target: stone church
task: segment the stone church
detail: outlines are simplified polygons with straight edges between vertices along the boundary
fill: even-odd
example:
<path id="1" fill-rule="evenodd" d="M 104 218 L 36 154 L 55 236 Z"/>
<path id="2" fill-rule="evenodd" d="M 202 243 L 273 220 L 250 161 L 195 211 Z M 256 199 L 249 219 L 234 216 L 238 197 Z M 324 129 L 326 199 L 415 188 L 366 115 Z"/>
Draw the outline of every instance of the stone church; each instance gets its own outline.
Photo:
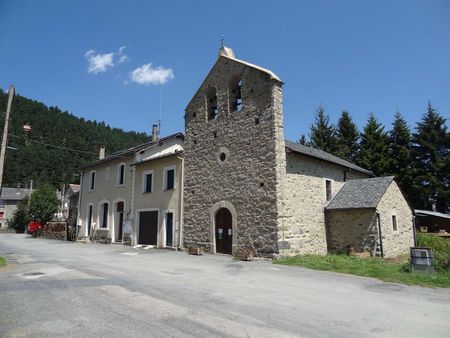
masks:
<path id="1" fill-rule="evenodd" d="M 349 244 L 359 251 L 366 250 L 387 257 L 407 252 L 414 243 L 413 212 L 393 178 L 376 178 L 371 172 L 325 152 L 285 140 L 283 120 L 283 81 L 271 71 L 236 58 L 231 48 L 222 47 L 217 60 L 185 110 L 185 161 L 183 241 L 185 247 L 200 245 L 212 253 L 232 254 L 241 248 L 251 248 L 257 255 L 272 257 L 302 254 L 325 254 L 330 251 L 344 250 Z"/>

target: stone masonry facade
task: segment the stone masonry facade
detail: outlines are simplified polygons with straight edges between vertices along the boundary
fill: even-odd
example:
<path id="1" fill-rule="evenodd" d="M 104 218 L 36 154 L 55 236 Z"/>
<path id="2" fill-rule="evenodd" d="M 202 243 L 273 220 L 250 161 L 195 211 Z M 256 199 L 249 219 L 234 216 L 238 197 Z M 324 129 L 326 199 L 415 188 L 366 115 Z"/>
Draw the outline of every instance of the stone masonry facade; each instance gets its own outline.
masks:
<path id="1" fill-rule="evenodd" d="M 288 255 L 321 254 L 327 254 L 327 243 L 324 208 L 327 202 L 326 197 L 326 180 L 331 181 L 331 191 L 333 196 L 342 186 L 345 180 L 365 178 L 369 175 L 353 171 L 349 171 L 340 166 L 315 159 L 291 152 L 287 152 L 286 157 L 287 161 L 286 172 L 283 188 L 283 195 L 284 213 L 283 225 L 278 234 L 286 243 L 284 254 Z"/>
<path id="2" fill-rule="evenodd" d="M 264 72 L 225 56 L 220 56 L 216 63 L 186 109 L 185 119 L 186 133 L 185 156 L 185 169 L 184 242 L 187 247 L 201 243 L 211 252 L 215 253 L 214 216 L 220 207 L 227 207 L 233 215 L 233 253 L 239 247 L 253 247 L 258 255 L 266 256 L 278 252 L 278 229 L 281 223 L 281 177 L 285 170 L 284 142 L 281 82 Z M 232 81 L 241 80 L 242 110 L 234 111 L 230 103 Z M 208 100 L 207 93 L 212 91 L 217 92 L 217 118 L 208 119 Z"/>

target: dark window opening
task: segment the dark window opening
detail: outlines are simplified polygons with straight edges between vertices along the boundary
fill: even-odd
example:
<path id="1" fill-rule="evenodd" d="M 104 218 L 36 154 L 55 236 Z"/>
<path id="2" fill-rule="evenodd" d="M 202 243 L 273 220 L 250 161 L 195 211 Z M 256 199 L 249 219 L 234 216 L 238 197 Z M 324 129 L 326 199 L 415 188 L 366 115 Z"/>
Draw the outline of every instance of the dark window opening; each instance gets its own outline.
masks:
<path id="1" fill-rule="evenodd" d="M 397 224 L 396 215 L 392 215 L 392 222 L 393 230 L 396 231 L 397 231 Z"/>
<path id="2" fill-rule="evenodd" d="M 218 106 L 217 93 L 217 89 L 213 87 L 210 87 L 207 93 L 207 104 L 208 120 L 210 120 L 217 119 L 218 115 Z"/>
<path id="3" fill-rule="evenodd" d="M 118 213 L 123 212 L 124 212 L 124 202 L 118 202 L 117 205 L 117 211 Z"/>
<path id="4" fill-rule="evenodd" d="M 221 162 L 222 160 L 222 162 L 226 160 L 226 155 L 223 151 L 221 154 L 220 152 L 219 158 Z"/>
<path id="5" fill-rule="evenodd" d="M 167 212 L 166 217 L 166 246 L 173 246 L 173 213 L 171 212 Z"/>
<path id="6" fill-rule="evenodd" d="M 90 205 L 88 211 L 88 220 L 87 225 L 88 231 L 88 235 L 90 235 L 91 231 L 93 215 L 93 207 L 94 206 Z"/>
<path id="7" fill-rule="evenodd" d="M 264 187 L 265 183 L 264 182 L 260 182 L 259 186 L 260 184 L 260 187 Z"/>
<path id="8" fill-rule="evenodd" d="M 144 192 L 149 193 L 147 192 L 152 192 L 152 174 L 147 174 L 145 175 Z"/>
<path id="9" fill-rule="evenodd" d="M 170 190 L 174 189 L 175 177 L 175 170 L 173 169 L 171 169 L 166 171 L 166 190 Z"/>
<path id="10" fill-rule="evenodd" d="M 255 123 L 257 126 L 260 122 L 259 118 L 255 118 Z"/>
<path id="11" fill-rule="evenodd" d="M 326 200 L 329 201 L 330 201 L 332 196 L 332 192 L 331 181 L 330 180 L 326 180 Z"/>
<path id="12" fill-rule="evenodd" d="M 192 114 L 193 118 L 197 117 L 196 116 L 196 112 L 195 112 Z"/>
<path id="13" fill-rule="evenodd" d="M 213 132 L 213 137 L 216 138 L 217 138 L 217 132 Z"/>
<path id="14" fill-rule="evenodd" d="M 118 179 L 117 183 L 119 184 L 117 185 L 123 185 L 124 183 L 124 175 L 125 165 L 123 164 L 119 166 Z"/>
<path id="15" fill-rule="evenodd" d="M 241 91 L 242 87 L 242 80 L 238 77 L 234 77 L 232 81 L 231 80 L 230 91 L 230 111 L 233 112 L 238 112 L 242 110 L 243 103 L 242 99 L 242 95 Z"/>
<path id="16" fill-rule="evenodd" d="M 96 174 L 95 172 L 91 172 L 90 183 L 90 190 L 94 190 L 95 186 L 95 178 Z"/>
<path id="17" fill-rule="evenodd" d="M 196 144 L 197 144 L 197 140 L 194 140 L 193 143 Z"/>
<path id="18" fill-rule="evenodd" d="M 108 203 L 104 203 L 103 206 L 103 215 L 101 227 L 106 228 L 108 223 Z"/>

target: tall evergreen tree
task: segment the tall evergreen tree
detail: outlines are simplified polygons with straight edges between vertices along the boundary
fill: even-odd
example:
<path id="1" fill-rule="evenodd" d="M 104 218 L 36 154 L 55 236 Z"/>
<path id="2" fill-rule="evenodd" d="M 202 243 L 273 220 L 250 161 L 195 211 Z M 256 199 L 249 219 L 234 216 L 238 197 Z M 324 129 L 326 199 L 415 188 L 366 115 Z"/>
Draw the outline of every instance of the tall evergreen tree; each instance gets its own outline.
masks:
<path id="1" fill-rule="evenodd" d="M 438 210 L 444 212 L 449 211 L 450 189 L 450 136 L 447 130 L 446 122 L 429 101 L 427 111 L 423 116 L 420 122 L 417 123 L 416 131 L 413 136 L 413 144 L 412 153 L 414 165 L 413 203 L 416 208 L 422 208 L 431 209 L 434 204 Z"/>
<path id="2" fill-rule="evenodd" d="M 315 120 L 314 124 L 310 128 L 311 133 L 310 136 L 310 142 L 311 146 L 325 151 L 330 153 L 334 153 L 336 149 L 335 131 L 335 127 L 329 122 L 329 116 L 325 112 L 324 106 L 319 106 L 316 112 Z"/>
<path id="3" fill-rule="evenodd" d="M 347 111 L 343 111 L 340 118 L 338 122 L 336 133 L 336 155 L 342 158 L 352 162 L 356 162 L 359 157 L 359 132 L 357 127 L 353 121 L 350 115 Z"/>
<path id="4" fill-rule="evenodd" d="M 392 129 L 389 133 L 389 153 L 390 159 L 389 174 L 396 176 L 396 180 L 404 192 L 410 197 L 412 193 L 411 189 L 413 179 L 412 166 L 412 160 L 410 148 L 411 148 L 411 133 L 407 123 L 399 112 L 396 112 L 394 121 L 392 125 Z"/>
<path id="5" fill-rule="evenodd" d="M 361 152 L 360 165 L 365 168 L 372 171 L 374 174 L 378 176 L 386 174 L 390 165 L 389 161 L 388 146 L 388 135 L 384 130 L 384 126 L 378 122 L 374 114 L 371 113 L 361 136 Z"/>

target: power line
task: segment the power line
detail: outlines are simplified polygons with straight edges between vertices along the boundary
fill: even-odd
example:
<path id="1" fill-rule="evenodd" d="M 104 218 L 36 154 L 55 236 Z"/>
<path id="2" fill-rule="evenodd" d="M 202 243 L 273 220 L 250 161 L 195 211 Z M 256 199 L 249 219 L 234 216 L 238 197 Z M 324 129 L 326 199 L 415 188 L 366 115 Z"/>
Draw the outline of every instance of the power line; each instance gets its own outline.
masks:
<path id="1" fill-rule="evenodd" d="M 42 142 L 34 140 L 29 140 L 27 141 L 47 146 L 48 146 L 64 150 L 66 150 L 81 153 L 89 154 L 93 155 L 97 155 L 97 153 L 86 151 L 74 149 L 66 147 L 60 146 L 55 145 Z M 23 137 L 15 135 L 9 135 L 16 138 L 23 139 Z"/>

